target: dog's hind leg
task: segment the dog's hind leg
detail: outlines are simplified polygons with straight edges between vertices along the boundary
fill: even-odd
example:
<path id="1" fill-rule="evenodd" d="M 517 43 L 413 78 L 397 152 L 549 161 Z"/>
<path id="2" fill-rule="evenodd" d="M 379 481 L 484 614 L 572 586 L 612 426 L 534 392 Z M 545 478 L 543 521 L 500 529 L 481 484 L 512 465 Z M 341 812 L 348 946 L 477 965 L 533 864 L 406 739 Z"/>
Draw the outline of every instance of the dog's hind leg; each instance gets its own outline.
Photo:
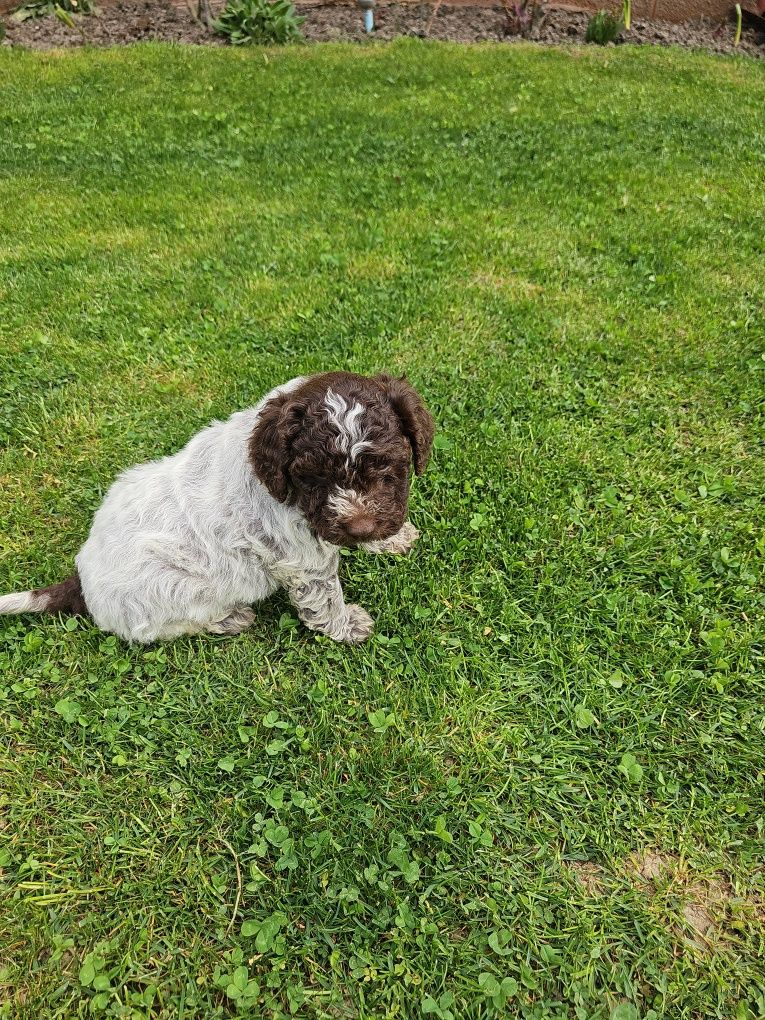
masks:
<path id="1" fill-rule="evenodd" d="M 242 606 L 237 608 L 222 620 L 207 625 L 206 630 L 210 633 L 215 634 L 232 636 L 242 633 L 251 627 L 255 619 L 254 611 L 250 607 Z"/>

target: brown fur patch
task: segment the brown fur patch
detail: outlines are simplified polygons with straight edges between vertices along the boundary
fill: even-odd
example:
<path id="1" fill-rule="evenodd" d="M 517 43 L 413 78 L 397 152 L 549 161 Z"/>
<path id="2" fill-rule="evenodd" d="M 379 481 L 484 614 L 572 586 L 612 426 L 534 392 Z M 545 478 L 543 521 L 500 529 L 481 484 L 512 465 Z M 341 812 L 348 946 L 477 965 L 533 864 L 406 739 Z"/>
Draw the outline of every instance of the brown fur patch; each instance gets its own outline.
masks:
<path id="1" fill-rule="evenodd" d="M 37 589 L 32 592 L 36 597 L 45 600 L 41 605 L 45 612 L 79 616 L 88 616 L 88 611 L 82 593 L 79 575 L 76 571 L 72 576 L 61 582 L 42 589 Z"/>

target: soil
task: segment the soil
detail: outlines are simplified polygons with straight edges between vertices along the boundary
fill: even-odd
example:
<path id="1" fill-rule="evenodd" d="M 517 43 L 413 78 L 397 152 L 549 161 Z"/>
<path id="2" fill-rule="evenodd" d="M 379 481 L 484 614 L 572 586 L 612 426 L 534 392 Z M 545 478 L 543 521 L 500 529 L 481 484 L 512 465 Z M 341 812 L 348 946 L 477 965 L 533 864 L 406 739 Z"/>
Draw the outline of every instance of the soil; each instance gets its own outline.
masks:
<path id="1" fill-rule="evenodd" d="M 6 35 L 3 45 L 12 45 L 35 49 L 47 49 L 83 45 L 106 46 L 132 43 L 151 40 L 201 44 L 225 45 L 225 41 L 208 30 L 192 16 L 190 7 L 161 0 L 107 0 L 97 4 L 97 15 L 74 15 L 75 28 L 70 28 L 51 14 L 18 22 L 10 16 L 5 17 Z"/>
<path id="2" fill-rule="evenodd" d="M 222 39 L 207 30 L 193 17 L 191 0 L 119 0 L 102 0 L 97 16 L 74 16 L 75 28 L 68 27 L 52 15 L 20 22 L 5 16 L 6 36 L 1 45 L 44 49 L 83 45 L 105 46 L 155 40 L 200 44 L 226 45 Z M 375 11 L 375 29 L 370 38 L 382 41 L 405 35 L 461 42 L 517 41 L 519 37 L 507 34 L 507 19 L 502 5 L 479 6 L 442 4 L 436 11 L 432 3 L 399 3 L 378 2 Z M 634 44 L 674 45 L 723 53 L 742 53 L 765 58 L 765 20 L 747 17 L 739 48 L 733 46 L 734 28 L 731 22 L 722 25 L 703 20 L 680 25 L 667 22 L 633 19 L 632 28 L 622 40 Z M 362 29 L 362 13 L 356 5 L 296 3 L 299 12 L 307 17 L 302 30 L 308 42 L 351 40 L 360 41 L 368 39 Z M 589 15 L 569 9 L 548 10 L 543 20 L 536 25 L 529 38 L 545 44 L 583 44 Z"/>

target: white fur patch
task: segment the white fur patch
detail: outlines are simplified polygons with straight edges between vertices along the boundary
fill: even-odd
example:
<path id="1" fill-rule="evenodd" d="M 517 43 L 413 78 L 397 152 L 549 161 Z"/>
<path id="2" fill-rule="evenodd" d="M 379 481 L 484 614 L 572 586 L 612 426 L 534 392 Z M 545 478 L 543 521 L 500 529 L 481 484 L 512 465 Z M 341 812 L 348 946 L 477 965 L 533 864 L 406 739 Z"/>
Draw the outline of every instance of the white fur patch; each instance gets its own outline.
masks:
<path id="1" fill-rule="evenodd" d="M 45 604 L 45 599 L 35 595 L 30 591 L 13 593 L 0 597 L 0 614 L 17 614 L 27 612 L 39 611 L 43 609 Z"/>
<path id="2" fill-rule="evenodd" d="M 328 498 L 328 505 L 333 512 L 341 519 L 349 519 L 366 510 L 363 498 L 354 490 L 337 487 L 334 491 Z"/>
<path id="3" fill-rule="evenodd" d="M 325 404 L 330 422 L 337 428 L 339 433 L 337 441 L 338 448 L 349 457 L 351 461 L 366 448 L 371 447 L 372 443 L 363 438 L 364 434 L 359 420 L 365 409 L 361 403 L 355 402 L 351 408 L 345 399 L 329 388 L 325 398 Z"/>

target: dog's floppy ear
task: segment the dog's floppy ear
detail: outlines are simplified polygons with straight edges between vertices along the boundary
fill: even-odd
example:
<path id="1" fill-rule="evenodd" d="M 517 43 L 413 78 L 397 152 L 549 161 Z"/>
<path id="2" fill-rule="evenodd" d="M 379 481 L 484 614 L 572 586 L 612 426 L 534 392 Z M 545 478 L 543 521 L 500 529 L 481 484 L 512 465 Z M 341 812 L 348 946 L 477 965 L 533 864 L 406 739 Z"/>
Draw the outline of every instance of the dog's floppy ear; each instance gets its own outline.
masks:
<path id="1" fill-rule="evenodd" d="M 305 402 L 288 393 L 274 398 L 266 403 L 261 412 L 249 440 L 248 446 L 250 461 L 257 478 L 263 483 L 274 498 L 284 503 L 291 493 L 290 467 L 292 442 L 299 432 L 306 409 Z"/>
<path id="2" fill-rule="evenodd" d="M 412 447 L 414 467 L 416 474 L 422 474 L 428 462 L 432 450 L 435 428 L 433 419 L 418 393 L 404 377 L 396 378 L 385 375 L 376 376 L 377 381 L 384 389 L 390 402 L 399 418 Z"/>

